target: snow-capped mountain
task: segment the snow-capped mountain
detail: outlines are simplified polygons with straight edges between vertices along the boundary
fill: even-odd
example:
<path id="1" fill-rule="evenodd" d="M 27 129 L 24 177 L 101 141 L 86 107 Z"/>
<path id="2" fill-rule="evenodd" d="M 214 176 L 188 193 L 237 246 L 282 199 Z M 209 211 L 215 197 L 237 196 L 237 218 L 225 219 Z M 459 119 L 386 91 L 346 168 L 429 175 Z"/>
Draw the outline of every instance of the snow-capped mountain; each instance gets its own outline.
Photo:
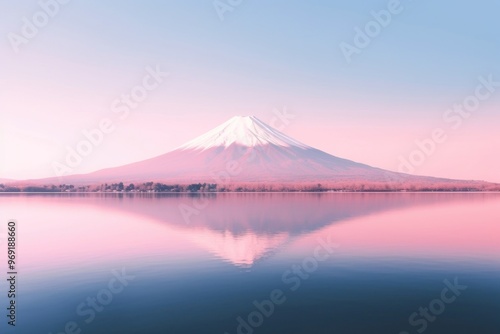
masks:
<path id="1" fill-rule="evenodd" d="M 404 183 L 423 184 L 448 183 L 454 180 L 414 176 L 384 170 L 334 156 L 300 142 L 275 129 L 253 116 L 236 116 L 210 131 L 163 155 L 142 161 L 118 167 L 105 169 L 87 174 L 65 176 L 61 178 L 46 179 L 43 181 L 62 182 L 76 184 L 89 184 L 119 182 L 145 182 L 149 181 L 171 183 L 215 183 L 219 184 L 238 183 L 336 183 Z"/>
<path id="2" fill-rule="evenodd" d="M 119 167 L 107 169 L 84 175 L 72 176 L 67 178 L 92 182 L 113 182 L 118 180 L 136 182 L 152 180 L 170 182 L 201 182 L 214 183 L 237 182 L 267 182 L 278 181 L 285 182 L 329 180 L 333 178 L 338 179 L 368 178 L 372 180 L 385 178 L 383 170 L 336 157 L 302 143 L 275 129 L 253 116 L 236 116 L 210 131 L 166 154 L 146 160 Z"/>
<path id="3" fill-rule="evenodd" d="M 295 140 L 264 123 L 254 116 L 235 116 L 223 124 L 183 145 L 179 149 L 185 150 L 190 149 L 198 150 L 201 149 L 207 149 L 217 147 L 228 147 L 234 144 L 249 147 L 272 145 L 286 147 L 298 147 L 304 149 L 309 149 L 310 147 Z"/>

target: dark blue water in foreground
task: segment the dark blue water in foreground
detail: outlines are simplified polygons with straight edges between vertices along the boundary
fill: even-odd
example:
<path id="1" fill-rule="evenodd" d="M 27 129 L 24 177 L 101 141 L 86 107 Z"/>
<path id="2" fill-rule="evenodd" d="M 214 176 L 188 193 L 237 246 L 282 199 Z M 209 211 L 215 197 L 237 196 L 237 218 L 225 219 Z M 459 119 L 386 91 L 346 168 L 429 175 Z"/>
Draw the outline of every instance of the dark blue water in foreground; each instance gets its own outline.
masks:
<path id="1" fill-rule="evenodd" d="M 0 212 L 4 234 L 7 219 L 15 218 L 18 222 L 19 262 L 17 325 L 14 329 L 7 327 L 5 314 L 0 327 L 2 333 L 209 333 L 220 334 L 246 333 L 500 333 L 500 194 L 226 194 L 209 196 L 31 195 L 0 195 Z M 0 299 L 4 310 L 7 305 L 5 281 Z M 3 259 L 2 272 L 7 272 Z M 2 248 L 6 247 L 3 233 Z M 5 249 L 0 255 L 6 259 Z"/>

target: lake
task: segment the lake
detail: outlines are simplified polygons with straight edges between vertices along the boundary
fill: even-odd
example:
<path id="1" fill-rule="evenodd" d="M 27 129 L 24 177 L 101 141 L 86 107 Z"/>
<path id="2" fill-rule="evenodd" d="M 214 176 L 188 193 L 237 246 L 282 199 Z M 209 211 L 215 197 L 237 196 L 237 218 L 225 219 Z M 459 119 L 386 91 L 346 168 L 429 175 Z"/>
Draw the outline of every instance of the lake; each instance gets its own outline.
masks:
<path id="1" fill-rule="evenodd" d="M 500 193 L 259 193 L 196 195 L 159 194 L 0 194 L 2 249 L 0 253 L 3 275 L 7 276 L 6 228 L 8 219 L 17 220 L 18 246 L 17 325 L 13 329 L 6 324 L 8 282 L 2 278 L 2 333 L 104 333 L 255 334 L 414 333 L 500 333 Z"/>

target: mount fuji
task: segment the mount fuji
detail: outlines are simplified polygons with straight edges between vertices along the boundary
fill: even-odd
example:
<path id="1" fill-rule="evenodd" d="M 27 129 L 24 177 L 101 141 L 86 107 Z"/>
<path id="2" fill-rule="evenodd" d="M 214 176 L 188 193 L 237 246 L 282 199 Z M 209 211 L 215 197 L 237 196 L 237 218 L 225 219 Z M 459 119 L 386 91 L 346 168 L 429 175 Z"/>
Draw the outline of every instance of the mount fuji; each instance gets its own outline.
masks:
<path id="1" fill-rule="evenodd" d="M 460 184 L 463 188 L 487 183 L 476 181 L 460 181 L 438 178 L 417 176 L 393 172 L 334 156 L 300 142 L 275 129 L 253 116 L 236 116 L 208 132 L 163 155 L 119 167 L 109 168 L 86 174 L 73 175 L 42 180 L 46 182 L 62 182 L 76 184 L 89 184 L 117 182 L 143 182 L 192 183 L 201 182 L 223 184 L 250 183 L 271 184 L 275 183 L 288 184 L 318 184 L 343 185 L 348 188 L 351 184 L 376 184 L 383 186 L 398 184 L 403 188 L 410 184 L 425 187 L 432 185 L 448 186 Z"/>

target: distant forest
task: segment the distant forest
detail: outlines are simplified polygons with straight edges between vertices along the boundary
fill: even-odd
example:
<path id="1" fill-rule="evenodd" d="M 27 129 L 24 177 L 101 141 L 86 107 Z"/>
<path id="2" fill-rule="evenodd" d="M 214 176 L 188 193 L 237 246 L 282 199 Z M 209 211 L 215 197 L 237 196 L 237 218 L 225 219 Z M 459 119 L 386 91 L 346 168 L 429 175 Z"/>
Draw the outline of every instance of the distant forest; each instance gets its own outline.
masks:
<path id="1" fill-rule="evenodd" d="M 220 185 L 213 183 L 171 184 L 166 184 L 157 182 L 131 183 L 127 185 L 122 182 L 96 185 L 77 186 L 69 184 L 35 186 L 31 185 L 23 186 L 18 186 L 0 184 L 0 192 L 48 192 L 57 193 L 80 192 L 107 193 L 203 193 L 226 192 L 338 192 L 342 191 L 349 192 L 375 192 L 410 191 L 500 191 L 500 185 L 496 184 L 464 181 L 455 183 L 437 182 L 433 184 L 424 186 L 417 184 L 381 182 L 363 183 L 344 181 L 333 181 L 324 183 L 248 183 L 226 184 Z"/>

